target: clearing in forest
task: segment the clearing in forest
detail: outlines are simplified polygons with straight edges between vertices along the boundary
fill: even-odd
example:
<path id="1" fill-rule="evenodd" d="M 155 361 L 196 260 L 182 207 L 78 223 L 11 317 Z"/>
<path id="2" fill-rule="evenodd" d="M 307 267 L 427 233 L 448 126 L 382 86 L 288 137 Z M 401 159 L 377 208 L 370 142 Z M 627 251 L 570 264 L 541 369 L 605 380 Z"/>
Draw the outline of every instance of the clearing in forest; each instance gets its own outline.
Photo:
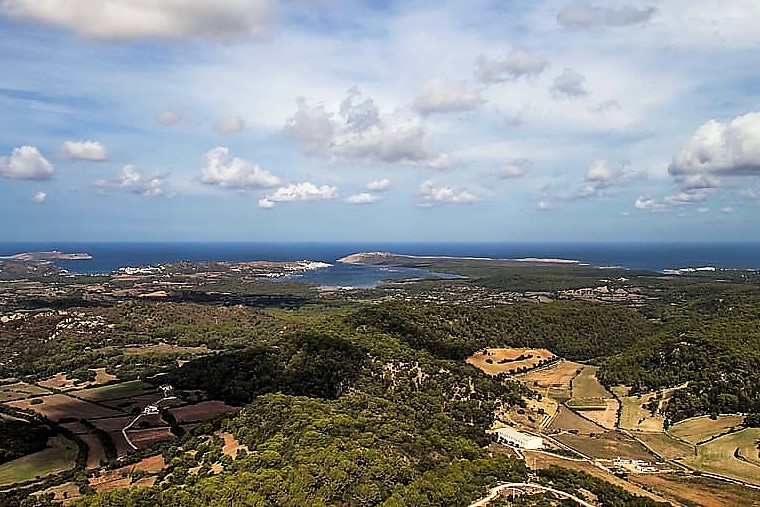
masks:
<path id="1" fill-rule="evenodd" d="M 556 357 L 548 349 L 517 348 L 487 348 L 478 351 L 468 358 L 467 362 L 489 375 L 497 375 L 501 373 L 513 374 L 523 370 L 529 370 Z"/>
<path id="2" fill-rule="evenodd" d="M 626 430 L 645 432 L 662 433 L 664 430 L 664 417 L 658 413 L 652 414 L 650 410 L 646 407 L 656 396 L 655 392 L 634 396 L 628 396 L 630 388 L 623 386 L 617 386 L 612 388 L 612 390 L 620 401 L 621 406 L 620 410 L 619 427 Z"/>
<path id="3" fill-rule="evenodd" d="M 32 384 L 28 384 L 23 382 L 18 382 L 14 383 L 0 385 L 0 402 L 4 402 L 18 400 L 33 396 L 48 394 L 51 392 L 41 388 Z"/>
<path id="4" fill-rule="evenodd" d="M 592 420 L 603 427 L 609 429 L 615 429 L 619 407 L 619 403 L 610 392 L 606 390 L 596 377 L 598 367 L 584 366 L 580 373 L 571 381 L 571 393 L 572 399 L 567 402 L 567 406 L 577 411 L 582 411 L 584 416 Z"/>
<path id="5" fill-rule="evenodd" d="M 544 396 L 550 396 L 561 400 L 565 400 L 571 398 L 571 385 L 572 379 L 582 370 L 583 365 L 571 361 L 561 360 L 548 367 L 534 370 L 524 374 L 515 375 L 516 379 L 522 380 L 531 388 L 538 391 Z"/>

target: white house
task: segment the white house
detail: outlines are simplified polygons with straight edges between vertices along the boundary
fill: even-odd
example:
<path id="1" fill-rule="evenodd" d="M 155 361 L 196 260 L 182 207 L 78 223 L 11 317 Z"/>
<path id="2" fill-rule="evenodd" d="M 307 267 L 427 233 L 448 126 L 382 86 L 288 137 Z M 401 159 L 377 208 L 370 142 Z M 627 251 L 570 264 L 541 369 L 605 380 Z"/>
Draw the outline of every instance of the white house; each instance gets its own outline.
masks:
<path id="1" fill-rule="evenodd" d="M 497 442 L 514 447 L 525 449 L 542 449 L 544 446 L 543 439 L 540 437 L 521 432 L 510 427 L 498 428 L 495 432 L 497 436 Z"/>

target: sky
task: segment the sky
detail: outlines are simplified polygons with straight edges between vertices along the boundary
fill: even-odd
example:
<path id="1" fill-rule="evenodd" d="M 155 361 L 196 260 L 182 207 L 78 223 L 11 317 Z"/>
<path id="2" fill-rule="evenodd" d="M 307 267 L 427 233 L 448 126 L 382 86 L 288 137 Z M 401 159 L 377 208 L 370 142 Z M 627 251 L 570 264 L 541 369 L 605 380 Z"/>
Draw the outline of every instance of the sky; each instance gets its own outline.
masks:
<path id="1" fill-rule="evenodd" d="M 760 4 L 755 0 L 633 0 L 582 2 L 567 0 L 224 0 L 0 0 L 0 241 L 756 241 L 760 220 Z"/>

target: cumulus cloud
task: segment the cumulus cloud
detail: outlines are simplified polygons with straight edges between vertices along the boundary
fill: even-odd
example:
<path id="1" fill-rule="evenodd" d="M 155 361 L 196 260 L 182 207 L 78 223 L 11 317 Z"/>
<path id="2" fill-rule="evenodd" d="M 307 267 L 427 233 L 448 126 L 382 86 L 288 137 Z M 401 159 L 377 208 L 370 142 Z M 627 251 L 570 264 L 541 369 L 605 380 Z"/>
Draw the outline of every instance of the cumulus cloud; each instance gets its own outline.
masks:
<path id="1" fill-rule="evenodd" d="M 474 109 L 481 104 L 483 100 L 478 92 L 468 90 L 464 85 L 460 84 L 451 83 L 441 79 L 435 79 L 425 82 L 422 93 L 414 100 L 414 108 L 422 114 L 427 115 L 438 113 L 448 113 L 469 111 Z"/>
<path id="2" fill-rule="evenodd" d="M 583 199 L 601 197 L 609 197 L 613 192 L 615 187 L 621 187 L 629 184 L 636 179 L 642 177 L 641 173 L 630 171 L 626 171 L 621 168 L 616 168 L 612 166 L 605 159 L 596 159 L 588 168 L 581 186 L 567 195 L 567 199 Z"/>
<path id="3" fill-rule="evenodd" d="M 433 207 L 438 205 L 453 204 L 472 204 L 480 201 L 481 199 L 466 189 L 443 186 L 437 186 L 431 179 L 421 184 L 419 191 L 422 207 Z"/>
<path id="4" fill-rule="evenodd" d="M 182 116 L 180 112 L 175 109 L 169 108 L 159 113 L 156 117 L 157 122 L 163 125 L 169 126 L 174 125 L 178 123 L 182 120 Z"/>
<path id="5" fill-rule="evenodd" d="M 381 198 L 377 195 L 370 192 L 362 192 L 348 197 L 344 200 L 350 204 L 370 204 L 378 202 Z"/>
<path id="6" fill-rule="evenodd" d="M 384 178 L 376 180 L 371 181 L 366 185 L 366 189 L 370 192 L 381 192 L 386 190 L 391 186 L 391 181 L 387 178 Z"/>
<path id="7" fill-rule="evenodd" d="M 73 141 L 65 141 L 59 150 L 59 154 L 62 158 L 93 161 L 104 161 L 108 159 L 108 150 L 103 144 L 97 141 L 86 140 L 77 142 Z"/>
<path id="8" fill-rule="evenodd" d="M 223 41 L 264 36 L 270 29 L 274 16 L 274 0 L 268 0 L 101 0 L 93 1 L 71 0 L 0 0 L 0 13 L 10 17 L 68 29 L 82 36 L 111 40 L 162 39 L 177 40 L 197 38 L 207 38 Z"/>
<path id="9" fill-rule="evenodd" d="M 520 162 L 516 162 L 514 163 L 508 164 L 496 170 L 493 174 L 496 178 L 505 179 L 519 178 L 527 174 L 527 169 L 524 163 Z"/>
<path id="10" fill-rule="evenodd" d="M 655 199 L 651 197 L 638 197 L 634 203 L 634 207 L 639 210 L 656 211 L 667 211 L 668 207 L 664 204 L 659 202 Z"/>
<path id="11" fill-rule="evenodd" d="M 541 57 L 523 50 L 514 50 L 503 59 L 489 59 L 482 56 L 478 58 L 475 64 L 475 75 L 477 79 L 483 83 L 496 83 L 517 80 L 521 78 L 532 78 L 537 76 L 544 72 L 549 66 L 548 61 Z"/>
<path id="12" fill-rule="evenodd" d="M 227 147 L 220 146 L 207 151 L 204 155 L 204 164 L 201 170 L 200 181 L 205 184 L 218 186 L 222 188 L 235 189 L 272 188 L 281 184 L 281 180 L 256 164 L 237 157 L 229 159 L 229 151 Z"/>
<path id="13" fill-rule="evenodd" d="M 569 98 L 577 98 L 588 94 L 588 91 L 584 87 L 585 77 L 578 72 L 570 68 L 565 68 L 563 72 L 553 80 L 552 91 L 559 95 L 565 96 Z"/>
<path id="14" fill-rule="evenodd" d="M 96 188 L 104 190 L 122 190 L 144 196 L 160 196 L 164 194 L 164 185 L 167 174 L 157 173 L 150 176 L 146 176 L 142 174 L 132 165 L 127 165 L 122 168 L 119 178 L 109 180 L 99 180 L 94 183 Z"/>
<path id="15" fill-rule="evenodd" d="M 427 145 L 429 134 L 418 118 L 411 117 L 399 111 L 392 114 L 382 114 L 372 100 L 363 98 L 358 89 L 352 88 L 341 103 L 337 113 L 328 112 L 322 104 L 310 106 L 305 99 L 298 99 L 298 110 L 287 121 L 283 130 L 286 136 L 299 143 L 304 153 L 326 155 L 335 159 L 357 162 L 381 162 L 386 163 L 407 162 L 420 163 L 429 160 Z"/>
<path id="16" fill-rule="evenodd" d="M 442 153 L 429 160 L 425 164 L 427 168 L 438 170 L 445 170 L 451 168 L 452 162 L 450 155 L 446 153 Z"/>
<path id="17" fill-rule="evenodd" d="M 703 174 L 736 176 L 741 175 L 760 175 L 760 112 L 753 112 L 737 117 L 726 123 L 712 120 L 702 125 L 674 158 L 668 169 L 669 173 L 676 178 L 691 174 Z"/>
<path id="18" fill-rule="evenodd" d="M 48 194 L 42 191 L 37 191 L 39 192 L 36 192 L 32 199 L 35 203 L 40 204 L 44 203 L 46 201 Z"/>
<path id="19" fill-rule="evenodd" d="M 242 132 L 246 126 L 244 120 L 238 116 L 231 116 L 220 121 L 214 125 L 214 130 L 218 133 L 224 135 L 234 134 Z"/>
<path id="20" fill-rule="evenodd" d="M 657 12 L 655 8 L 651 7 L 640 9 L 628 6 L 623 6 L 619 8 L 602 8 L 583 3 L 569 5 L 561 10 L 557 15 L 557 22 L 562 26 L 573 29 L 586 29 L 594 27 L 616 27 L 627 26 L 645 23 L 652 19 Z"/>
<path id="21" fill-rule="evenodd" d="M 42 156 L 37 148 L 33 146 L 21 146 L 13 150 L 10 157 L 0 157 L 0 176 L 11 179 L 34 180 L 44 180 L 52 178 L 54 171 L 54 167 L 46 158 Z"/>
<path id="22" fill-rule="evenodd" d="M 326 200 L 338 198 L 337 187 L 325 185 L 318 186 L 310 182 L 301 182 L 278 188 L 274 193 L 266 196 L 258 201 L 259 208 L 272 208 L 277 203 L 305 201 Z"/>

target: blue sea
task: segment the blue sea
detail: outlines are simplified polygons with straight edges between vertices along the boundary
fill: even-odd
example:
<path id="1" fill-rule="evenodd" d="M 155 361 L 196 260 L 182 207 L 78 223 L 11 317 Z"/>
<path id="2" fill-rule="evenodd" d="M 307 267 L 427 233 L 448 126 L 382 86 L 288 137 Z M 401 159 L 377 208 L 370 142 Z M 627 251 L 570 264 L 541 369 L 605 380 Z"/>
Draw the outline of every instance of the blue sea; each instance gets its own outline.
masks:
<path id="1" fill-rule="evenodd" d="M 60 261 L 56 263 L 71 272 L 85 274 L 108 273 L 125 266 L 152 265 L 183 260 L 196 261 L 240 261 L 259 260 L 282 261 L 311 260 L 334 264 L 329 268 L 309 272 L 292 278 L 328 286 L 372 287 L 384 279 L 401 279 L 430 276 L 425 270 L 387 268 L 335 264 L 336 260 L 352 253 L 380 251 L 411 255 L 500 258 L 509 259 L 531 257 L 569 259 L 600 266 L 620 266 L 629 269 L 655 271 L 693 267 L 712 266 L 720 268 L 760 269 L 760 243 L 482 243 L 392 243 L 388 242 L 318 243 L 161 243 L 49 242 L 9 243 L 0 243 L 0 257 L 25 252 L 57 250 L 70 253 L 86 252 L 93 256 L 92 260 Z"/>

